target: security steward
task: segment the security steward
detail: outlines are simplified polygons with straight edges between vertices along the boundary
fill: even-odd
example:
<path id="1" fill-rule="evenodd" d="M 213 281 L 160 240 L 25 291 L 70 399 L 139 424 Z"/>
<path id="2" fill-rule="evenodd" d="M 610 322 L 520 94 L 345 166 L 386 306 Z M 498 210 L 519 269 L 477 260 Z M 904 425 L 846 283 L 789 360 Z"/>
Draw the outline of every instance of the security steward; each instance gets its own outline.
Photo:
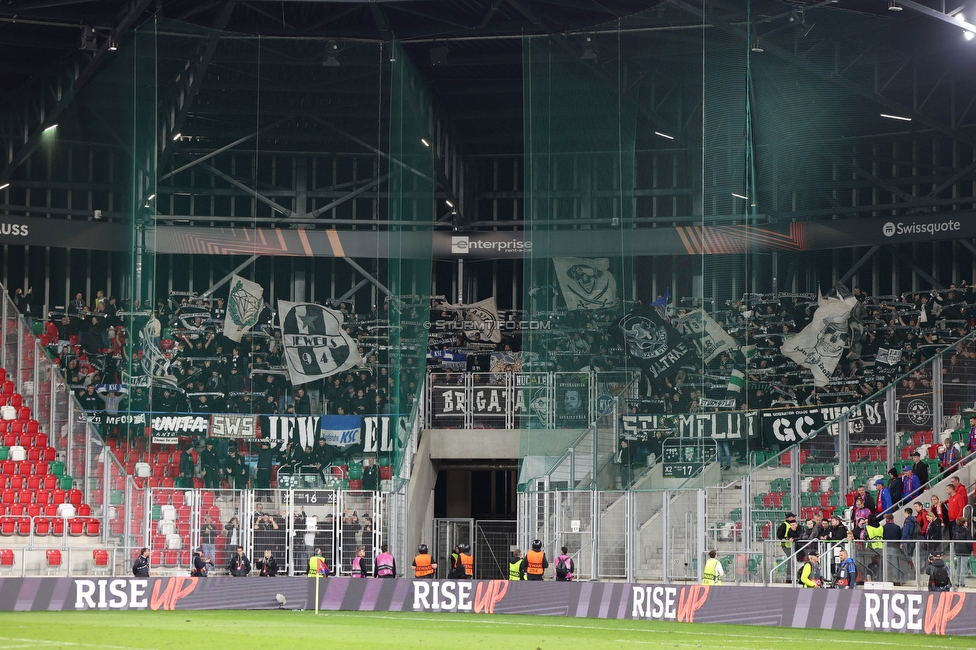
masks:
<path id="1" fill-rule="evenodd" d="M 464 569 L 464 577 L 468 579 L 473 579 L 473 557 L 471 553 L 471 548 L 469 544 L 465 543 L 465 544 L 460 545 L 460 562 Z"/>
<path id="2" fill-rule="evenodd" d="M 721 585 L 721 580 L 724 573 L 724 569 L 717 557 L 717 552 L 711 549 L 708 554 L 709 559 L 706 562 L 703 569 L 702 585 Z"/>
<path id="3" fill-rule="evenodd" d="M 309 558 L 307 577 L 315 577 L 319 576 L 326 577 L 329 575 L 329 570 L 325 561 L 325 559 L 320 548 L 315 548 L 313 556 Z"/>
<path id="4" fill-rule="evenodd" d="M 412 563 L 415 573 L 416 579 L 432 579 L 437 566 L 432 560 L 427 544 L 420 544 L 418 547 L 418 553 Z"/>
<path id="5" fill-rule="evenodd" d="M 521 551 L 519 548 L 515 548 L 509 561 L 509 580 L 526 580 L 526 575 Z"/>
<path id="6" fill-rule="evenodd" d="M 531 550 L 526 553 L 526 557 L 524 563 L 527 580 L 534 581 L 542 581 L 544 578 L 544 571 L 550 566 L 542 548 L 542 542 L 538 539 L 533 540 Z"/>

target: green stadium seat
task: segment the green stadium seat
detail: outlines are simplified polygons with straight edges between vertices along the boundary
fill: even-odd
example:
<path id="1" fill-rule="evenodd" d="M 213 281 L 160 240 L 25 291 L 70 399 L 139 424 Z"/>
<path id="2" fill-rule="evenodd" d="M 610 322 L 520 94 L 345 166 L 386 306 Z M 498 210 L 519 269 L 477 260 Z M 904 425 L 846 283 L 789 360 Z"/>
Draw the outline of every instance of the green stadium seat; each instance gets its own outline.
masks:
<path id="1" fill-rule="evenodd" d="M 63 476 L 65 468 L 64 462 L 60 461 L 56 461 L 49 463 L 48 468 L 49 473 L 55 476 Z"/>
<path id="2" fill-rule="evenodd" d="M 5 446 L 0 446 L 0 461 L 5 460 L 7 460 L 9 455 L 9 448 Z"/>
<path id="3" fill-rule="evenodd" d="M 60 488 L 66 490 L 72 489 L 73 484 L 73 480 L 71 476 L 62 476 L 60 480 Z"/>

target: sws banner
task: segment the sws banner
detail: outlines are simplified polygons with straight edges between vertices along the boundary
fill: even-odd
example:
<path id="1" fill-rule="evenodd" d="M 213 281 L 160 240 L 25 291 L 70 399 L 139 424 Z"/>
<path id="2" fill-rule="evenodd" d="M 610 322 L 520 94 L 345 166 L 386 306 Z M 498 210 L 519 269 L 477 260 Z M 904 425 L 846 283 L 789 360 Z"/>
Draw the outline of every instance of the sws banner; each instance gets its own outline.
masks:
<path id="1" fill-rule="evenodd" d="M 457 612 L 487 615 L 502 614 L 527 614 L 625 620 L 651 620 L 693 623 L 732 623 L 796 628 L 902 632 L 930 635 L 976 635 L 976 598 L 965 592 L 876 591 L 828 589 L 795 589 L 780 587 L 752 587 L 573 582 L 540 583 L 497 580 L 362 580 L 327 577 L 319 582 L 319 608 L 328 611 Z M 289 609 L 314 609 L 316 581 L 301 577 L 281 577 L 270 580 L 230 578 L 161 577 L 157 578 L 0 578 L 0 611 L 25 611 L 278 609 L 277 593 L 284 595 Z"/>
<path id="2" fill-rule="evenodd" d="M 878 400 L 862 406 L 854 407 L 846 405 L 831 405 L 814 407 L 765 410 L 761 412 L 761 422 L 764 444 L 772 448 L 784 449 L 796 443 L 810 438 L 826 425 L 848 413 L 849 432 L 856 435 L 864 432 L 866 426 L 883 426 L 885 422 L 884 400 Z M 833 423 L 826 430 L 827 435 L 836 436 L 840 434 L 840 423 Z"/>
<path id="3" fill-rule="evenodd" d="M 210 419 L 210 427 L 209 436 L 217 438 L 228 438 L 253 440 L 258 438 L 257 421 L 257 416 L 253 415 L 219 414 L 213 414 Z"/>

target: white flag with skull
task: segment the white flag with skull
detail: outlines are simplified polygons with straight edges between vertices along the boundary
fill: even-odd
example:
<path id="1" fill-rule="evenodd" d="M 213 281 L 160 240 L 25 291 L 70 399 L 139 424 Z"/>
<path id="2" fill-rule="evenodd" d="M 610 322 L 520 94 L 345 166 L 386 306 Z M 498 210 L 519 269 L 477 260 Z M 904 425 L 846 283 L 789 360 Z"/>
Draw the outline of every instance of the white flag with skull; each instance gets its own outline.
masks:
<path id="1" fill-rule="evenodd" d="M 285 357 L 293 385 L 298 385 L 340 373 L 363 364 L 356 341 L 343 330 L 343 316 L 341 312 L 310 303 L 296 303 L 278 300 L 278 308 L 284 341 Z"/>
<path id="2" fill-rule="evenodd" d="M 223 332 L 226 337 L 236 342 L 240 342 L 242 335 L 251 329 L 256 323 L 263 307 L 263 287 L 240 276 L 234 275 L 231 281 Z"/>
<path id="3" fill-rule="evenodd" d="M 462 316 L 465 336 L 469 339 L 478 339 L 497 343 L 501 342 L 502 336 L 498 316 L 495 298 L 491 297 L 478 302 L 467 305 L 455 304 L 443 304 L 439 306 L 443 310 L 461 312 Z"/>
<path id="4" fill-rule="evenodd" d="M 562 294 L 569 310 L 588 309 L 601 309 L 614 306 L 617 298 L 615 280 L 609 269 L 611 264 L 608 258 L 553 258 L 553 263 Z"/>
<path id="5" fill-rule="evenodd" d="M 796 335 L 786 339 L 781 348 L 782 353 L 800 365 L 810 369 L 813 374 L 814 384 L 818 387 L 826 386 L 844 351 L 850 344 L 850 318 L 852 310 L 857 304 L 857 299 L 852 296 L 844 299 L 832 298 L 820 296 L 812 322 Z"/>

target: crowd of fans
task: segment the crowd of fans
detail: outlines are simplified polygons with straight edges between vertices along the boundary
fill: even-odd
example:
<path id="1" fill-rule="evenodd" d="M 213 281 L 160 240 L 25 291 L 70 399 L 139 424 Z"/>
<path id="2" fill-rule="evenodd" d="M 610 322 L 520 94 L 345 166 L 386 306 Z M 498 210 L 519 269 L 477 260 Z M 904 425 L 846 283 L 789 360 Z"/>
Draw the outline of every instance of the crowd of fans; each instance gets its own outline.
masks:
<path id="1" fill-rule="evenodd" d="M 136 301 L 130 304 L 98 291 L 90 304 L 79 294 L 63 309 L 52 309 L 45 332 L 53 354 L 87 408 L 193 412 L 301 413 L 310 411 L 366 414 L 402 411 L 398 393 L 406 400 L 415 399 L 417 386 L 412 379 L 398 390 L 391 363 L 392 331 L 389 302 L 356 311 L 346 302 L 330 305 L 344 314 L 346 331 L 357 341 L 366 366 L 305 385 L 303 397 L 291 383 L 284 363 L 281 331 L 267 305 L 255 329 L 237 344 L 221 335 L 226 308 L 223 300 L 176 294 L 149 307 Z M 807 294 L 752 294 L 718 308 L 696 299 L 681 299 L 660 310 L 681 330 L 681 317 L 702 306 L 741 347 L 716 356 L 709 364 L 684 368 L 666 380 L 642 386 L 640 412 L 685 413 L 702 410 L 701 398 L 724 398 L 733 369 L 746 370 L 747 388 L 736 407 L 761 408 L 856 402 L 879 390 L 895 378 L 972 332 L 976 290 L 966 283 L 943 290 L 871 297 L 855 286 L 852 295 L 858 300 L 844 353 L 828 386 L 815 388 L 810 373 L 779 352 L 784 338 L 796 334 L 811 322 L 818 296 Z M 533 313 L 510 311 L 498 312 L 500 340 L 493 342 L 465 325 L 465 311 L 445 309 L 435 301 L 431 308 L 407 305 L 396 312 L 397 348 L 409 351 L 395 358 L 406 367 L 422 365 L 425 351 L 427 370 L 588 372 L 632 366 L 612 334 L 614 323 L 630 305 L 600 310 L 556 310 Z M 976 347 L 964 343 L 945 358 L 945 381 L 962 385 L 976 368 Z M 902 381 L 901 389 L 922 393 L 931 390 L 931 377 L 923 370 Z M 160 348 L 164 361 L 147 369 L 141 352 L 146 338 Z M 32 294 L 18 289 L 10 295 L 23 313 L 38 312 L 30 303 Z M 87 386 L 128 384 L 127 394 L 86 391 Z M 522 327 L 533 327 L 531 349 L 523 349 Z M 960 401 L 976 402 L 976 390 L 961 387 Z M 747 366 L 741 351 L 751 351 Z"/>

